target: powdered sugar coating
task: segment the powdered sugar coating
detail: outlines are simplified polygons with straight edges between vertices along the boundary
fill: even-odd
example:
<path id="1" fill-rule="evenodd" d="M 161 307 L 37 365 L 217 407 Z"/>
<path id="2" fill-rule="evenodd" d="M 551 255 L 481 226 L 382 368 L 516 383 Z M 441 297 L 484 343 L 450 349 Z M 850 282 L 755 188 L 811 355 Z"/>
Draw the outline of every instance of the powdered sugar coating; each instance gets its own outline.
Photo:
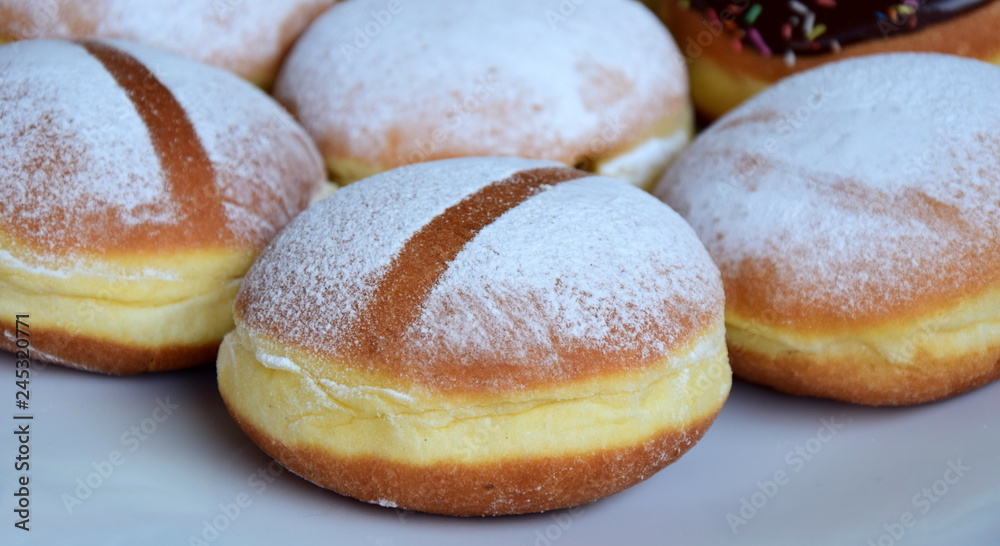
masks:
<path id="1" fill-rule="evenodd" d="M 261 78 L 263 73 L 276 73 L 278 61 L 295 38 L 316 14 L 333 4 L 334 0 L 195 0 L 175 2 L 150 2 L 143 0 L 100 0 L 30 3 L 24 0 L 0 0 L 0 35 L 5 31 L 20 39 L 50 38 L 103 38 L 131 40 L 184 55 L 247 77 Z"/>
<path id="2" fill-rule="evenodd" d="M 428 383 L 443 384 L 461 379 L 431 373 L 442 362 L 470 367 L 494 365 L 520 370 L 538 368 L 548 379 L 572 376 L 584 363 L 570 361 L 567 348 L 617 362 L 611 367 L 641 366 L 686 345 L 722 318 L 722 293 L 718 273 L 701 244 L 679 216 L 650 195 L 624 183 L 600 177 L 587 177 L 547 187 L 478 232 L 461 250 L 422 303 L 418 317 L 400 335 L 406 353 L 387 365 L 396 374 L 412 373 Z M 351 328 L 390 265 L 411 236 L 437 216 L 472 193 L 523 170 L 557 165 L 550 162 L 508 158 L 465 158 L 420 164 L 393 170 L 346 187 L 304 212 L 271 243 L 248 273 L 236 303 L 238 322 L 253 333 L 311 351 L 342 358 L 350 352 Z"/>
<path id="3" fill-rule="evenodd" d="M 302 35 L 280 72 L 274 94 L 293 111 L 317 141 L 326 158 L 349 158 L 382 168 L 459 155 L 499 155 L 553 159 L 571 164 L 583 157 L 599 157 L 650 136 L 657 124 L 686 110 L 687 77 L 677 47 L 659 22 L 643 6 L 627 0 L 591 0 L 581 3 L 526 0 L 414 1 L 355 0 L 333 6 Z"/>
<path id="4" fill-rule="evenodd" d="M 682 220 L 674 213 L 640 192 L 626 191 L 602 177 L 593 176 L 556 186 L 530 199 L 480 232 L 452 263 L 427 300 L 421 318 L 408 335 L 417 346 L 447 346 L 462 354 L 476 354 L 504 347 L 511 359 L 529 358 L 526 348 L 541 347 L 554 358 L 557 344 L 580 344 L 599 351 L 614 351 L 618 343 L 640 346 L 644 360 L 666 354 L 691 335 L 673 315 L 682 309 L 695 314 L 710 313 L 719 293 L 713 293 L 714 269 Z M 666 336 L 645 335 L 665 325 Z"/>
<path id="5" fill-rule="evenodd" d="M 314 144 L 297 123 L 267 95 L 229 75 L 206 65 L 184 61 L 175 57 L 168 59 L 155 50 L 118 41 L 110 42 L 139 59 L 169 88 L 193 121 L 199 138 L 215 168 L 229 220 L 238 225 L 255 245 L 262 245 L 303 208 L 326 176 Z M 306 177 L 295 171 L 307 171 Z"/>
<path id="6" fill-rule="evenodd" d="M 60 262 L 80 266 L 77 260 L 109 250 L 127 253 L 131 232 L 163 232 L 158 249 L 184 248 L 192 227 L 181 222 L 190 203 L 176 199 L 170 192 L 147 129 L 127 94 L 96 58 L 80 46 L 69 42 L 39 40 L 0 47 L 0 213 L 0 229 L 24 246 L 20 259 L 45 264 Z M 228 73 L 180 57 L 125 42 L 107 42 L 139 59 L 171 92 L 187 113 L 215 171 L 215 187 L 201 195 L 188 196 L 193 203 L 204 203 L 211 195 L 222 203 L 231 238 L 220 233 L 215 244 L 240 248 L 259 248 L 306 204 L 324 178 L 321 161 L 312 143 L 291 117 L 259 90 Z"/>
<path id="7" fill-rule="evenodd" d="M 843 323 L 890 317 L 898 312 L 981 291 L 1000 280 L 1000 113 L 992 92 L 1000 87 L 1000 69 L 982 62 L 932 54 L 893 54 L 847 60 L 822 67 L 785 80 L 728 114 L 703 134 L 667 173 L 656 193 L 690 222 L 721 269 L 727 288 L 727 301 L 744 312 L 768 313 L 772 320 L 802 324 L 830 319 Z"/>
<path id="8" fill-rule="evenodd" d="M 77 45 L 58 41 L 40 41 L 0 47 L 0 151 L 0 205 L 3 209 L 3 221 L 38 219 L 37 251 L 58 253 L 64 239 L 77 236 L 76 246 L 85 248 L 87 239 L 100 236 L 101 227 L 84 223 L 69 231 L 73 218 L 87 218 L 92 211 L 111 209 L 122 225 L 169 223 L 177 214 L 168 200 L 160 166 L 144 125 L 125 93 L 98 61 Z"/>

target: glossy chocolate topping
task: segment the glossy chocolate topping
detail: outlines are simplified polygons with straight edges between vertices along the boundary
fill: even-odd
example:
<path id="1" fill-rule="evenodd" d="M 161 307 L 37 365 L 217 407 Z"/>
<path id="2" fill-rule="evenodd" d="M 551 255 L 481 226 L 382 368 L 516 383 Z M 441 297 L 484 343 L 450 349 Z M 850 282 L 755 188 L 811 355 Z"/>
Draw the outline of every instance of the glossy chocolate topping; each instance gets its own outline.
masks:
<path id="1" fill-rule="evenodd" d="M 710 25 L 723 27 L 737 36 L 733 43 L 734 50 L 749 47 L 766 56 L 777 55 L 791 56 L 836 52 L 844 45 L 864 40 L 886 38 L 901 33 L 911 32 L 965 13 L 987 4 L 993 0 L 703 0 L 680 0 L 680 4 L 702 12 Z"/>

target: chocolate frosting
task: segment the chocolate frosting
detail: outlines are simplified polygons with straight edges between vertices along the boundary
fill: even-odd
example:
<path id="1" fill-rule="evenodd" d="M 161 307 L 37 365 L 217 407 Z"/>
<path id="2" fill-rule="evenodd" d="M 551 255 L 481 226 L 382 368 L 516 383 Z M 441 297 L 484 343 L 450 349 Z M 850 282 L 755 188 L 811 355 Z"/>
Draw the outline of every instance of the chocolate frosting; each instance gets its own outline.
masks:
<path id="1" fill-rule="evenodd" d="M 748 46 L 766 56 L 788 54 L 817 54 L 839 51 L 841 46 L 864 40 L 886 38 L 901 33 L 911 32 L 966 13 L 993 0 L 700 0 L 679 0 L 680 4 L 702 12 L 711 24 L 720 24 L 740 37 L 733 47 Z"/>

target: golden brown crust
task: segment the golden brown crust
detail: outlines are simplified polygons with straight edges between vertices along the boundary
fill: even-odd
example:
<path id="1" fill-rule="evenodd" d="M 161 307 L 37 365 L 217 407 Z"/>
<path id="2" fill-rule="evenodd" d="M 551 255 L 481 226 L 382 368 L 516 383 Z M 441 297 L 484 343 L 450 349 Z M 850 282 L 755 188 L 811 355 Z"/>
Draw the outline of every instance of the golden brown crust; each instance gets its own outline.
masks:
<path id="1" fill-rule="evenodd" d="M 546 511 L 587 503 L 627 488 L 647 478 L 680 457 L 701 438 L 714 420 L 717 413 L 681 428 L 668 430 L 640 445 L 621 449 L 611 449 L 568 457 L 533 458 L 487 464 L 467 465 L 445 462 L 429 465 L 414 465 L 368 457 L 345 459 L 318 449 L 284 445 L 237 413 L 227 401 L 229 412 L 249 437 L 266 452 L 295 473 L 325 488 L 372 503 L 391 504 L 399 508 L 456 516 L 506 515 Z"/>
<path id="2" fill-rule="evenodd" d="M 351 152 L 349 127 L 343 124 L 333 124 L 315 138 L 331 172 L 331 179 L 340 184 L 349 184 L 361 179 L 346 172 L 360 171 L 369 175 L 413 163 L 497 154 L 479 141 L 463 141 L 447 140 L 426 151 L 414 147 L 414 142 L 420 142 L 423 135 L 436 135 L 440 130 L 437 118 L 430 116 L 428 120 L 411 123 L 398 122 L 386 133 L 385 148 L 374 158 L 352 156 Z M 636 108 L 636 115 L 620 122 L 626 129 L 615 132 L 613 138 L 607 138 L 607 128 L 601 128 L 572 142 L 560 142 L 556 144 L 539 137 L 518 142 L 517 157 L 554 160 L 592 173 L 597 164 L 611 160 L 650 139 L 685 127 L 691 117 L 689 99 L 685 96 L 669 96 L 657 103 L 651 103 Z M 532 118 L 532 106 L 516 104 L 494 108 L 495 114 L 485 106 L 478 111 L 512 123 Z M 294 104 L 285 99 L 284 104 L 294 116 L 299 117 Z"/>
<path id="3" fill-rule="evenodd" d="M 12 81 L 42 81 L 37 97 L 18 85 L 7 86 L 5 97 L 24 98 L 29 105 L 50 91 L 61 99 L 50 111 L 42 105 L 15 111 L 4 119 L 3 130 L 26 151 L 17 162 L 5 166 L 13 188 L 30 180 L 46 180 L 31 193 L 9 193 L 0 227 L 17 245 L 45 256 L 85 256 L 97 262 L 110 257 L 156 254 L 196 249 L 234 249 L 258 251 L 292 216 L 306 207 L 325 175 L 314 145 L 291 118 L 261 92 L 216 70 L 146 48 L 87 40 L 79 42 L 30 42 L 23 45 L 47 63 L 65 70 L 69 53 L 94 59 L 82 69 L 93 86 L 68 91 L 63 82 L 33 68 L 39 65 L 13 64 Z M 190 92 L 172 88 L 172 74 L 183 74 L 183 67 L 196 67 L 205 89 L 225 90 L 233 108 L 207 114 Z M 103 196 L 92 205 L 64 188 L 85 186 L 96 195 L 119 193 L 130 196 L 132 183 L 148 192 L 128 215 Z M 99 96 L 97 111 L 136 111 L 111 125 L 99 117 L 71 117 L 82 102 L 93 103 L 87 92 Z M 101 161 L 113 162 L 115 157 L 129 158 L 120 171 L 106 170 Z M 127 140 L 131 134 L 148 134 L 148 142 Z M 227 139 L 212 139 L 213 134 L 227 134 Z M 135 221 L 148 215 L 156 221 Z"/>
<path id="4" fill-rule="evenodd" d="M 989 88 L 996 69 L 978 62 L 935 55 L 914 55 L 925 68 L 933 58 L 942 63 L 911 81 L 900 80 L 899 87 L 928 92 L 909 96 L 906 106 L 916 112 L 936 112 L 927 116 L 900 116 L 898 123 L 871 123 L 862 93 L 872 88 L 862 80 L 865 68 L 879 66 L 880 58 L 894 65 L 893 56 L 873 57 L 836 64 L 783 82 L 723 117 L 693 145 L 664 180 L 658 194 L 689 219 L 718 261 L 726 290 L 726 314 L 747 318 L 747 322 L 808 335 L 832 335 L 918 319 L 996 296 L 1000 283 L 1000 246 L 995 193 L 1000 185 L 1000 172 L 995 167 L 1000 138 L 991 124 L 978 128 L 971 116 L 951 123 L 952 131 L 934 133 L 935 145 L 955 149 L 927 161 L 918 155 L 927 149 L 916 148 L 889 159 L 885 154 L 859 159 L 859 151 L 876 145 L 881 126 L 906 127 L 888 142 L 927 137 L 949 113 L 980 112 L 975 116 L 993 115 L 993 110 L 962 105 L 991 100 L 974 92 L 951 101 L 945 71 L 952 71 L 952 82 L 966 65 L 981 70 L 957 87 L 968 90 Z M 837 141 L 858 147 L 839 158 L 853 166 L 821 165 L 822 159 L 807 143 L 830 134 L 842 135 Z M 796 126 L 796 105 L 807 105 L 813 118 Z M 713 186 L 713 199 L 700 189 Z M 929 81 L 934 74 L 942 75 L 941 81 Z M 944 196 L 953 187 L 955 199 Z M 822 104 L 809 102 L 823 95 Z"/>
<path id="5" fill-rule="evenodd" d="M 548 159 L 579 167 L 610 161 L 655 137 L 664 137 L 687 127 L 690 106 L 684 69 L 674 44 L 654 16 L 637 4 L 615 0 L 594 5 L 573 19 L 572 31 L 541 16 L 533 4 L 514 6 L 499 2 L 476 4 L 439 2 L 440 9 L 402 10 L 393 21 L 393 31 L 357 50 L 340 36 L 353 36 L 352 28 L 370 18 L 365 2 L 337 4 L 305 32 L 280 70 L 274 93 L 314 136 L 335 181 L 345 184 L 402 165 L 459 157 L 502 156 Z M 438 76 L 441 58 L 455 59 Z M 338 51 L 344 62 L 331 63 L 330 51 Z M 533 36 L 532 41 L 510 40 L 513 35 Z M 425 35 L 437 38 L 421 45 Z M 439 16 L 447 6 L 450 17 Z M 459 16 L 464 24 L 451 24 Z"/>
<path id="6" fill-rule="evenodd" d="M 710 62 L 723 70 L 733 74 L 741 81 L 750 80 L 744 100 L 760 87 L 768 85 L 789 75 L 807 70 L 828 62 L 853 57 L 892 52 L 937 52 L 974 58 L 994 63 L 1000 55 L 1000 37 L 995 30 L 1000 27 L 1000 2 L 993 2 L 966 14 L 927 27 L 917 32 L 900 33 L 886 39 L 868 40 L 847 45 L 838 53 L 798 56 L 793 66 L 788 66 L 782 56 L 764 57 L 751 48 L 734 51 L 731 46 L 732 37 L 725 33 L 715 37 L 706 45 L 696 39 L 700 34 L 709 31 L 701 14 L 693 10 L 681 8 L 676 0 L 661 1 L 661 15 L 676 38 L 680 49 L 690 63 Z M 692 88 L 696 106 L 699 111 L 714 118 L 722 114 L 719 107 L 699 101 L 699 90 Z M 692 40 L 697 46 L 693 52 L 689 49 Z"/>
<path id="7" fill-rule="evenodd" d="M 548 167 L 519 172 L 507 179 L 488 186 L 451 207 L 413 234 L 390 264 L 375 289 L 374 293 L 359 313 L 356 323 L 347 329 L 352 333 L 346 345 L 354 349 L 351 357 L 364 360 L 379 360 L 386 349 L 401 342 L 399 338 L 419 315 L 425 300 L 447 269 L 448 265 L 477 233 L 507 212 L 538 192 L 542 186 L 548 186 L 588 176 L 585 172 L 566 168 Z M 408 349 L 396 347 L 404 354 Z"/>
<path id="8" fill-rule="evenodd" d="M 730 363 L 735 375 L 748 381 L 768 386 L 789 394 L 830 398 L 842 401 L 873 406 L 901 406 L 942 400 L 980 387 L 1000 378 L 1000 345 L 982 349 L 977 353 L 950 359 L 938 359 L 922 353 L 906 365 L 896 365 L 877 358 L 874 354 L 868 359 L 850 359 L 818 356 L 792 352 L 779 356 L 766 355 L 729 343 Z"/>
<path id="9" fill-rule="evenodd" d="M 125 224 L 110 211 L 101 225 L 105 229 L 127 232 L 130 237 L 124 241 L 116 240 L 111 248 L 101 250 L 120 249 L 123 245 L 131 248 L 159 248 L 168 236 L 173 245 L 186 244 L 196 248 L 208 246 L 221 240 L 232 241 L 234 237 L 225 213 L 223 196 L 215 183 L 216 173 L 211 161 L 187 113 L 171 91 L 142 63 L 127 53 L 102 42 L 86 40 L 79 44 L 99 61 L 126 93 L 146 127 L 163 173 L 165 186 L 171 200 L 178 204 L 179 216 L 169 230 L 161 224 L 138 227 Z M 41 215 L 35 221 L 48 222 L 52 220 Z M 29 226 L 24 230 L 29 233 L 40 231 Z M 108 243 L 113 241 L 97 240 L 93 244 Z"/>
<path id="10" fill-rule="evenodd" d="M 294 246 L 295 257 L 275 258 L 283 249 L 264 255 L 244 283 L 234 305 L 236 320 L 255 332 L 323 358 L 346 362 L 379 378 L 393 378 L 447 392 L 520 391 L 563 381 L 597 377 L 656 366 L 664 354 L 688 348 L 710 333 L 718 322 L 724 305 L 721 286 L 706 275 L 684 289 L 646 293 L 655 311 L 644 314 L 626 304 L 602 308 L 600 320 L 615 327 L 602 331 L 599 343 L 575 341 L 558 330 L 561 325 L 547 326 L 551 334 L 542 338 L 512 338 L 505 332 L 495 331 L 488 350 L 462 353 L 451 341 L 414 343 L 413 327 L 437 282 L 467 242 L 505 210 L 514 212 L 519 201 L 555 184 L 585 176 L 583 172 L 562 166 L 523 170 L 486 186 L 444 211 L 409 237 L 394 259 L 406 262 L 400 267 L 389 261 L 367 280 L 374 290 L 351 307 L 359 311 L 349 320 L 340 321 L 315 303 L 333 299 L 342 285 L 330 281 L 324 286 L 314 276 L 297 281 L 308 285 L 285 284 L 289 276 L 276 270 L 302 260 L 317 260 L 316 270 L 323 268 L 323 261 L 305 252 L 309 245 Z M 556 278 L 529 293 L 515 294 L 493 290 L 478 280 L 460 300 L 467 317 L 490 316 L 491 309 L 535 310 L 565 299 L 571 307 L 584 297 L 559 285 L 585 281 Z M 282 292 L 283 302 L 298 323 L 329 324 L 334 336 L 318 335 L 308 328 L 289 328 L 287 320 L 275 320 L 271 314 L 276 308 L 261 304 Z M 315 226 L 330 225 L 335 214 L 347 214 L 347 204 L 333 212 L 324 211 L 322 203 L 310 213 L 325 217 L 305 216 Z M 333 243 L 330 252 L 345 256 L 352 245 L 385 244 L 368 233 L 364 242 L 345 238 L 343 243 Z M 604 299 L 624 298 L 635 287 L 612 286 Z M 675 266 L 693 271 L 715 270 L 712 263 L 679 263 Z M 699 242 L 684 240 L 692 252 L 703 253 Z M 657 352 L 635 339 L 657 340 Z M 566 205 L 562 222 L 570 223 L 572 205 Z M 621 256 L 623 269 L 638 258 Z M 676 275 L 669 270 L 655 269 L 655 274 Z M 697 296 L 685 292 L 696 288 L 705 292 Z M 500 207 L 513 196 L 510 210 Z"/>
<path id="11" fill-rule="evenodd" d="M 898 321 L 933 315 L 991 295 L 1000 287 L 1000 254 L 984 255 L 968 247 L 954 249 L 954 253 L 940 252 L 940 270 L 910 270 L 910 276 L 921 290 L 911 294 L 909 299 L 885 300 L 886 287 L 875 285 L 857 286 L 855 292 L 864 295 L 867 301 L 880 301 L 880 305 L 861 310 L 845 307 L 837 301 L 817 299 L 779 297 L 791 288 L 806 293 L 822 289 L 823 285 L 804 283 L 796 285 L 778 271 L 783 267 L 785 272 L 797 267 L 791 256 L 785 264 L 765 258 L 743 260 L 735 269 L 721 268 L 726 294 L 726 312 L 752 318 L 755 323 L 770 327 L 787 328 L 789 324 L 795 324 L 794 330 L 805 334 L 822 332 L 830 335 L 865 327 L 874 328 Z M 967 240 L 987 239 L 982 234 Z M 961 270 L 949 264 L 962 264 Z M 987 241 L 995 247 L 997 241 Z"/>
<path id="12" fill-rule="evenodd" d="M 157 347 L 134 345 L 78 334 L 63 330 L 44 329 L 32 326 L 31 331 L 31 359 L 51 362 L 88 371 L 119 375 L 127 375 L 180 369 L 211 362 L 217 354 L 219 341 L 193 346 L 172 345 Z M 0 319 L 0 350 L 17 351 L 14 339 L 15 325 Z"/>

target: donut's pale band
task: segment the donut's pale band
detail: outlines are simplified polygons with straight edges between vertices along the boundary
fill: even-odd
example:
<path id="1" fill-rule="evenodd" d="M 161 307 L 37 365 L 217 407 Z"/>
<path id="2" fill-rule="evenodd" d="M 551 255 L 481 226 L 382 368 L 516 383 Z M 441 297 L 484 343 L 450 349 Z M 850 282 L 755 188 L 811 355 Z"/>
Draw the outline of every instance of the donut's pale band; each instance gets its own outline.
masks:
<path id="1" fill-rule="evenodd" d="M 617 178 L 649 191 L 657 183 L 669 165 L 689 143 L 694 132 L 694 110 L 689 104 L 683 109 L 683 113 L 666 120 L 658 126 L 653 134 L 636 142 L 636 144 L 624 150 L 615 150 L 594 158 L 593 170 L 595 174 Z M 343 186 L 376 174 L 389 168 L 375 165 L 353 158 L 331 157 L 325 162 L 332 178 Z M 600 148 L 609 144 L 599 139 L 591 144 L 593 148 Z M 623 140 L 625 136 L 615 135 L 614 140 Z"/>
<path id="2" fill-rule="evenodd" d="M 752 323 L 730 311 L 726 313 L 727 337 L 732 347 L 747 348 L 756 353 L 775 358 L 792 354 L 816 355 L 831 359 L 858 359 L 873 360 L 905 368 L 916 364 L 918 355 L 935 359 L 948 360 L 979 353 L 983 347 L 1000 347 L 1000 289 L 995 289 L 975 298 L 971 298 L 952 308 L 905 322 L 898 321 L 886 324 L 817 335 L 766 325 Z"/>
<path id="3" fill-rule="evenodd" d="M 232 328 L 231 306 L 251 256 L 233 251 L 198 251 L 179 256 L 170 256 L 171 266 L 157 269 L 156 264 L 141 265 L 143 260 L 133 256 L 121 262 L 135 262 L 122 268 L 121 277 L 116 278 L 100 271 L 62 267 L 47 268 L 32 266 L 15 259 L 8 253 L 0 254 L 0 291 L 5 295 L 0 300 L 0 317 L 30 311 L 32 329 L 62 331 L 74 336 L 80 336 L 140 347 L 193 346 L 207 344 L 218 340 Z"/>
<path id="4" fill-rule="evenodd" d="M 318 449 L 342 457 L 373 456 L 410 464 L 430 464 L 448 461 L 469 464 L 545 456 L 588 454 L 596 450 L 634 446 L 668 430 L 679 429 L 714 415 L 727 397 L 732 382 L 721 323 L 688 350 L 666 358 L 662 365 L 650 365 L 641 371 L 599 377 L 522 392 L 474 396 L 467 394 L 439 394 L 415 386 L 403 387 L 367 376 L 368 383 L 357 383 L 353 371 L 342 363 L 323 361 L 249 333 L 240 325 L 225 338 L 219 352 L 218 369 L 220 389 L 232 412 L 288 447 Z"/>
<path id="5" fill-rule="evenodd" d="M 711 118 L 717 118 L 768 87 L 772 83 L 740 72 L 728 70 L 707 56 L 703 56 L 693 60 L 688 66 L 690 80 L 692 89 L 697 89 L 699 94 L 695 99 L 698 110 Z"/>
<path id="6" fill-rule="evenodd" d="M 699 89 L 696 100 L 699 110 L 712 118 L 716 118 L 768 87 L 773 83 L 742 72 L 727 69 L 709 57 L 704 55 L 692 61 L 688 66 L 692 89 Z M 985 60 L 993 64 L 1000 65 L 1000 51 L 994 56 Z"/>
<path id="7" fill-rule="evenodd" d="M 599 162 L 595 170 L 596 174 L 625 180 L 631 184 L 649 190 L 656 184 L 669 165 L 688 144 L 693 133 L 693 114 L 690 107 L 687 111 L 687 120 L 663 135 L 654 136 L 640 143 L 628 151 Z"/>

